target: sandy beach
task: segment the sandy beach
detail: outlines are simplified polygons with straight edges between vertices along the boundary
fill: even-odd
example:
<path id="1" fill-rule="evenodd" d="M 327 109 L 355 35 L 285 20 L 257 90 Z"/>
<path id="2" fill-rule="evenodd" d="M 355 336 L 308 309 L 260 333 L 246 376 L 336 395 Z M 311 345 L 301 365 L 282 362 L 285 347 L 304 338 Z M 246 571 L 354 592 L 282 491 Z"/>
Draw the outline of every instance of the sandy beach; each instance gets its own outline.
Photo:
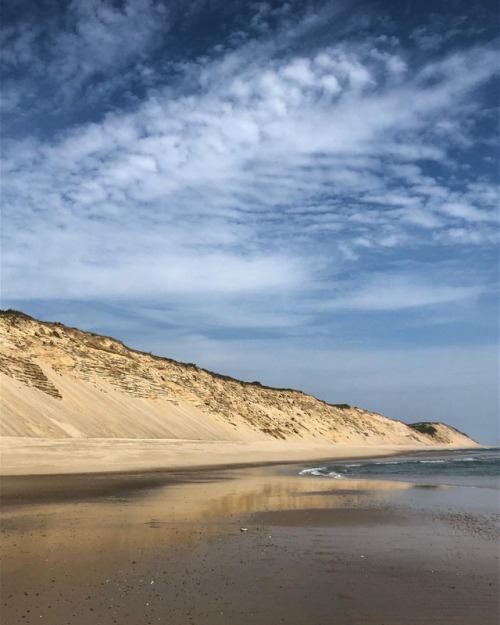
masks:
<path id="1" fill-rule="evenodd" d="M 118 472 L 158 469 L 195 469 L 225 466 L 311 461 L 323 459 L 383 456 L 403 453 L 412 450 L 412 446 L 396 445 L 366 446 L 339 445 L 283 441 L 230 441 L 208 440 L 156 439 L 143 440 L 131 439 L 76 439 L 72 438 L 48 439 L 1 436 L 0 441 L 0 466 L 2 475 L 28 475 Z"/>
<path id="2" fill-rule="evenodd" d="M 238 469 L 187 471 L 183 469 L 70 475 L 6 476 L 2 478 L 2 624 L 32 623 L 116 625 L 166 623 L 170 625 L 252 623 L 267 624 L 425 624 L 496 625 L 498 616 L 498 537 L 496 492 L 485 489 L 419 488 L 400 482 L 337 480 L 298 476 L 302 464 Z"/>

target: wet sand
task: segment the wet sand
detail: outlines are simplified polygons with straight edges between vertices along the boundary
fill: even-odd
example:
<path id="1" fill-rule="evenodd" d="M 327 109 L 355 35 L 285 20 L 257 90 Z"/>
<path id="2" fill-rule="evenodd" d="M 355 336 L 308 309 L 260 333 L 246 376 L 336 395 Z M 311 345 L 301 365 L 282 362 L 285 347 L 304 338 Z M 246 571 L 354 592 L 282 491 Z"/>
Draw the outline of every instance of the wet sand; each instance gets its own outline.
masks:
<path id="1" fill-rule="evenodd" d="M 297 476 L 300 466 L 245 468 L 247 469 L 46 476 L 11 476 L 2 478 L 1 605 L 0 619 L 5 625 L 43 623 L 54 625 L 232 624 L 359 625 L 438 624 L 497 625 L 499 612 L 498 493 L 487 489 L 419 488 L 392 482 L 342 481 Z"/>

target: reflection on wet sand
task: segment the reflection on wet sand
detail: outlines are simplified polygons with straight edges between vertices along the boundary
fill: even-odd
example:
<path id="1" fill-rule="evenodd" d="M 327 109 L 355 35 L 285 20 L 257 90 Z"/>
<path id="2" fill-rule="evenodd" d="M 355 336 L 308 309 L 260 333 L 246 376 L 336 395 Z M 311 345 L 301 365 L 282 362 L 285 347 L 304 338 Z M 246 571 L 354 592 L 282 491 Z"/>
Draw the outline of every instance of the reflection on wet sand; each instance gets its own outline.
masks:
<path id="1" fill-rule="evenodd" d="M 2 524 L 2 548 L 4 577 L 27 566 L 41 575 L 58 563 L 71 563 L 72 568 L 92 568 L 97 559 L 101 568 L 106 567 L 106 554 L 112 554 L 112 562 L 116 560 L 116 554 L 126 553 L 133 544 L 141 546 L 141 551 L 154 550 L 160 544 L 189 544 L 219 533 L 239 532 L 239 520 L 252 514 L 267 511 L 349 508 L 370 506 L 410 486 L 402 483 L 351 481 L 347 484 L 322 479 L 269 475 L 269 471 L 254 469 L 213 474 L 210 480 L 176 483 L 135 492 L 133 497 L 127 497 L 126 493 L 79 503 L 60 503 L 24 507 L 17 504 L 12 510 L 4 510 Z"/>
<path id="2" fill-rule="evenodd" d="M 294 624 L 331 622 L 332 615 L 343 616 L 361 603 L 348 598 L 354 594 L 366 602 L 367 590 L 375 603 L 369 605 L 370 623 L 381 622 L 375 605 L 386 588 L 382 572 L 398 589 L 413 588 L 413 560 L 401 561 L 396 549 L 391 571 L 385 570 L 388 545 L 400 544 L 401 553 L 420 554 L 425 535 L 417 532 L 399 502 L 414 485 L 397 482 L 342 481 L 289 475 L 267 467 L 197 474 L 127 475 L 120 483 L 120 476 L 60 476 L 36 485 L 51 485 L 45 504 L 39 490 L 35 505 L 29 483 L 22 498 L 16 498 L 12 485 L 22 486 L 22 481 L 11 482 L 2 515 L 2 623 L 49 623 L 53 625 L 133 625 L 165 622 L 174 625 L 196 622 L 205 625 L 264 622 L 271 625 L 284 622 Z M 357 567 L 359 562 L 372 563 L 374 586 L 366 586 L 367 575 Z M 491 609 L 490 573 L 483 573 L 484 593 Z M 443 560 L 450 548 L 448 531 L 436 556 Z M 442 609 L 442 593 L 436 592 L 429 609 Z M 426 572 L 417 586 L 418 594 L 425 588 L 429 599 Z M 80 502 L 71 492 L 72 482 L 85 497 Z M 326 588 L 344 588 L 346 593 L 332 595 Z M 364 540 L 363 553 L 372 555 L 361 561 L 358 552 Z M 450 560 L 448 576 L 455 576 L 454 560 Z M 471 597 L 471 587 L 468 581 L 462 597 Z M 406 611 L 406 599 L 394 608 Z M 279 525 L 277 533 L 269 528 Z"/>

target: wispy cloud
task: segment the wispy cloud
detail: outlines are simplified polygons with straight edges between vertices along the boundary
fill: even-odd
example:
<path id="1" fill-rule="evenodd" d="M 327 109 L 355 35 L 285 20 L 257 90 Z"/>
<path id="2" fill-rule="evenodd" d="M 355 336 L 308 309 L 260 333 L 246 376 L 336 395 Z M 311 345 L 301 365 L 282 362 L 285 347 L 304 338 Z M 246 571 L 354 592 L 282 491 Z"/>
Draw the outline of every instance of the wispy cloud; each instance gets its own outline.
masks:
<path id="1" fill-rule="evenodd" d="M 407 73 L 403 48 L 378 50 L 376 37 L 362 42 L 348 40 L 314 50 L 309 56 L 276 57 L 273 42 L 253 40 L 220 55 L 184 64 L 184 79 L 177 88 L 154 89 L 135 110 L 110 113 L 101 123 L 79 126 L 50 142 L 36 140 L 9 145 L 5 151 L 6 265 L 8 292 L 16 293 L 16 270 L 25 265 L 16 251 L 21 240 L 35 268 L 43 267 L 49 279 L 41 281 L 35 270 L 39 292 L 52 282 L 71 295 L 91 296 L 101 291 L 99 284 L 113 284 L 110 293 L 177 292 L 181 283 L 192 289 L 240 291 L 248 285 L 276 287 L 268 267 L 281 265 L 297 276 L 281 283 L 295 286 L 323 280 L 323 267 L 333 255 L 336 263 L 360 258 L 364 249 L 427 245 L 429 228 L 435 239 L 449 243 L 484 243 L 494 239 L 496 195 L 492 182 L 459 176 L 451 152 L 459 126 L 462 140 L 470 113 L 475 108 L 475 91 L 495 75 L 497 64 L 495 49 L 481 46 L 428 63 L 415 72 Z M 132 25 L 136 9 L 102 14 L 91 7 L 83 14 L 85 41 L 103 37 L 102 29 L 121 19 Z M 9 236 L 9 222 L 23 225 L 25 232 Z M 455 121 L 449 128 L 442 121 L 453 106 Z M 117 288 L 120 271 L 128 277 L 126 283 Z M 335 233 L 325 241 L 318 233 Z M 199 257 L 200 266 L 190 258 L 191 253 Z M 239 269 L 242 280 L 231 280 Z M 97 65 L 87 60 L 88 72 Z M 116 64 L 110 51 L 108 64 Z"/>
<path id="2" fill-rule="evenodd" d="M 2 70 L 6 86 L 2 103 L 4 116 L 16 126 L 32 116 L 33 112 L 68 116 L 68 108 L 81 108 L 81 99 L 88 105 L 98 106 L 99 101 L 116 92 L 118 88 L 127 89 L 127 82 L 147 83 L 150 72 L 145 62 L 148 56 L 161 44 L 169 29 L 167 8 L 163 3 L 152 0 L 127 0 L 119 5 L 98 0 L 79 1 L 74 0 L 67 6 L 53 4 L 50 10 L 43 10 L 43 6 L 30 1 L 23 3 L 22 10 L 11 11 L 6 7 L 6 13 L 12 13 L 10 22 L 0 30 L 3 44 Z"/>
<path id="3" fill-rule="evenodd" d="M 371 275 L 368 281 L 352 291 L 350 285 L 344 289 L 340 295 L 329 302 L 329 307 L 333 309 L 379 311 L 393 311 L 458 303 L 465 300 L 477 299 L 484 291 L 484 287 L 478 286 L 454 286 L 444 282 L 438 283 L 434 280 L 425 280 L 419 276 L 386 273 Z"/>

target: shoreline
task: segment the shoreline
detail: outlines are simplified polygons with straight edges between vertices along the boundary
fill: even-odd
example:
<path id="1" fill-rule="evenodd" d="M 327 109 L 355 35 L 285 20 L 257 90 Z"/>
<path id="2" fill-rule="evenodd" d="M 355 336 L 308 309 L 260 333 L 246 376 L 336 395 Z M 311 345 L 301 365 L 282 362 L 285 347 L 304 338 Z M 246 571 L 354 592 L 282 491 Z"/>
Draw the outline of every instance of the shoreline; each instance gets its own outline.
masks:
<path id="1" fill-rule="evenodd" d="M 304 453 L 304 457 L 287 457 L 287 449 L 283 450 L 284 444 L 275 450 L 266 445 L 266 452 L 274 453 L 279 452 L 286 457 L 271 460 L 263 458 L 263 451 L 255 444 L 242 443 L 257 457 L 246 462 L 224 462 L 209 464 L 197 464 L 188 453 L 184 459 L 184 464 L 163 463 L 157 466 L 137 466 L 124 469 L 119 466 L 103 471 L 95 464 L 85 471 L 75 472 L 67 471 L 71 466 L 67 458 L 63 458 L 63 466 L 51 464 L 60 470 L 52 472 L 28 472 L 31 466 L 25 462 L 18 466 L 28 471 L 0 472 L 0 509 L 8 510 L 14 507 L 36 505 L 47 503 L 79 502 L 98 497 L 102 497 L 125 493 L 129 496 L 145 489 L 158 488 L 208 479 L 213 475 L 223 473 L 229 475 L 235 471 L 258 469 L 267 469 L 276 470 L 280 467 L 289 467 L 309 463 L 376 458 L 394 457 L 419 451 L 414 449 L 381 449 L 350 447 L 342 446 L 342 450 L 328 448 L 328 455 L 316 456 L 314 451 L 312 456 L 302 449 L 290 451 L 300 454 Z M 152 441 L 156 447 L 167 448 L 172 441 Z M 184 443 L 193 445 L 193 441 L 175 441 L 176 446 L 180 446 Z M 220 454 L 216 452 L 215 459 L 220 460 Z M 30 464 L 34 456 L 30 453 Z M 320 452 L 327 454 L 323 447 Z M 5 459 L 2 455 L 2 465 Z"/>
<path id="2" fill-rule="evenodd" d="M 0 474 L 4 477 L 13 476 L 72 475 L 125 473 L 189 470 L 199 471 L 274 465 L 395 456 L 399 455 L 440 451 L 453 451 L 452 447 L 433 447 L 409 445 L 370 446 L 281 442 L 213 441 L 166 439 L 40 439 L 21 437 L 4 437 L 0 438 Z"/>

